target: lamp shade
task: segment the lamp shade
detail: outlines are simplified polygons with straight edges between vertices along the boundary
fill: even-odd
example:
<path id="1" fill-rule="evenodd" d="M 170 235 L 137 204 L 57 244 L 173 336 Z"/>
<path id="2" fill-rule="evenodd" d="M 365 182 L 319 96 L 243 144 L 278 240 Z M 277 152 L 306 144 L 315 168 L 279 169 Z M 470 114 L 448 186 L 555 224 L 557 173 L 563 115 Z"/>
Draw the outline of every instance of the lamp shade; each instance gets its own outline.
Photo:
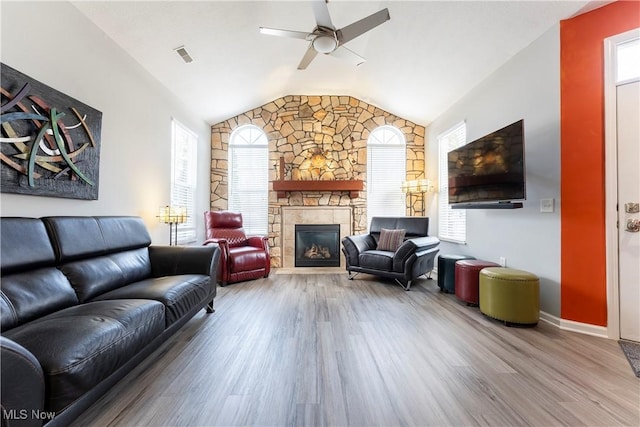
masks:
<path id="1" fill-rule="evenodd" d="M 419 180 L 415 180 L 403 181 L 402 185 L 402 189 L 403 193 L 410 193 L 408 194 L 417 193 L 423 193 L 432 191 L 431 183 L 429 179 L 421 179 Z"/>
<path id="2" fill-rule="evenodd" d="M 167 224 L 180 224 L 186 222 L 187 216 L 186 208 L 181 206 L 171 206 L 167 205 L 159 208 L 159 213 L 158 217 L 160 222 Z"/>
<path id="3" fill-rule="evenodd" d="M 419 192 L 423 193 L 431 191 L 431 184 L 429 179 L 419 179 L 421 180 L 417 180 L 417 192 Z"/>

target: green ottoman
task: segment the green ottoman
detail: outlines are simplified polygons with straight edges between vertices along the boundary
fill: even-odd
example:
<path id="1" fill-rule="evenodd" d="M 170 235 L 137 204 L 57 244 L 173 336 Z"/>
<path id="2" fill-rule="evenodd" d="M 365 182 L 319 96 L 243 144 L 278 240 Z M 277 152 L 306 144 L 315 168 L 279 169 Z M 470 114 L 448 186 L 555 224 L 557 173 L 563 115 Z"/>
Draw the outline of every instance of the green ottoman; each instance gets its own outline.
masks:
<path id="1" fill-rule="evenodd" d="M 479 308 L 482 313 L 492 318 L 503 321 L 508 326 L 514 324 L 535 326 L 539 319 L 539 278 L 533 274 L 525 271 L 501 267 L 489 267 L 481 270 L 479 274 Z"/>
<path id="2" fill-rule="evenodd" d="M 439 254 L 437 264 L 438 268 L 437 273 L 437 284 L 441 291 L 445 293 L 455 293 L 455 268 L 456 262 L 460 260 L 475 259 L 473 256 L 450 254 Z"/>

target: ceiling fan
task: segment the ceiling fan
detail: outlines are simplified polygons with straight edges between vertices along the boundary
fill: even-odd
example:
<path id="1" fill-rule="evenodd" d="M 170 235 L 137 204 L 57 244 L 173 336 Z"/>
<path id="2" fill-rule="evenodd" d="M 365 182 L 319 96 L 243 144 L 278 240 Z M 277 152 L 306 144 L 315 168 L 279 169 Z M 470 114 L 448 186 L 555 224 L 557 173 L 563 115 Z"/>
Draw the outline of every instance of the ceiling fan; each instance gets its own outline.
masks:
<path id="1" fill-rule="evenodd" d="M 330 55 L 359 65 L 365 62 L 364 58 L 344 46 L 348 42 L 383 23 L 390 19 L 388 8 L 379 11 L 340 29 L 336 29 L 331 20 L 327 4 L 328 0 L 312 0 L 311 2 L 317 26 L 310 33 L 304 32 L 260 27 L 260 33 L 268 35 L 301 39 L 311 42 L 298 67 L 299 70 L 305 70 L 318 53 Z"/>

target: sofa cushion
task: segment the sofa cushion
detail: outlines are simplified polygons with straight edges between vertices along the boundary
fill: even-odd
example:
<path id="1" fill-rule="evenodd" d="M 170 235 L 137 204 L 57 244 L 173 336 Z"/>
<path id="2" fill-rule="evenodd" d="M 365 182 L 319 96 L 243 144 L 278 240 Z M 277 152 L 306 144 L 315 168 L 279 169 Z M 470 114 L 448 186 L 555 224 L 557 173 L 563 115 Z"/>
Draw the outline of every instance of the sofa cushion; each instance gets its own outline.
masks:
<path id="1" fill-rule="evenodd" d="M 405 229 L 406 231 L 405 238 L 411 238 L 424 236 L 428 236 L 429 222 L 429 217 L 373 217 L 371 223 L 369 230 L 370 233 L 377 243 L 382 228 L 391 229 Z"/>
<path id="2" fill-rule="evenodd" d="M 245 245 L 247 239 L 244 230 L 241 228 L 237 229 L 218 229 L 212 230 L 210 234 L 214 234 L 214 239 L 222 239 L 226 240 L 229 247 L 240 247 Z"/>
<path id="3" fill-rule="evenodd" d="M 249 246 L 232 248 L 229 253 L 230 272 L 233 273 L 260 269 L 264 269 L 267 264 L 267 254 L 263 249 Z"/>
<path id="4" fill-rule="evenodd" d="M 0 223 L 0 244 L 1 248 L 0 267 L 2 276 L 15 272 L 31 270 L 47 266 L 53 266 L 56 260 L 54 251 L 45 227 L 41 220 L 35 218 L 3 217 Z"/>
<path id="5" fill-rule="evenodd" d="M 42 366 L 47 388 L 45 410 L 59 412 L 97 384 L 109 376 L 163 332 L 164 328 L 164 306 L 156 301 L 142 300 L 116 300 L 93 302 L 68 308 L 30 322 L 6 332 L 4 336 L 18 343 L 34 354 Z"/>
<path id="6" fill-rule="evenodd" d="M 143 247 L 143 248 L 118 252 L 108 255 L 109 260 L 110 259 L 119 267 L 123 274 L 125 283 L 130 283 L 150 277 L 152 273 L 149 251 L 148 247 Z"/>
<path id="7" fill-rule="evenodd" d="M 141 217 L 113 216 L 99 216 L 94 218 L 99 225 L 105 244 L 106 250 L 109 252 L 130 250 L 149 246 L 151 243 L 151 239 L 147 229 Z"/>
<path id="8" fill-rule="evenodd" d="M 393 259 L 394 253 L 389 251 L 372 250 L 368 250 L 359 255 L 359 266 L 364 268 L 368 268 L 377 270 L 388 271 L 392 271 Z"/>
<path id="9" fill-rule="evenodd" d="M 65 262 L 104 254 L 106 249 L 100 228 L 94 218 L 90 217 L 44 217 L 42 219 L 47 228 L 59 262 Z"/>
<path id="10" fill-rule="evenodd" d="M 180 275 L 146 279 L 108 292 L 97 297 L 94 301 L 105 300 L 139 298 L 160 301 L 166 306 L 166 323 L 167 327 L 182 317 L 197 305 L 212 292 L 211 283 L 209 276 L 195 275 Z"/>
<path id="11" fill-rule="evenodd" d="M 0 329 L 4 331 L 34 319 L 77 304 L 78 300 L 74 291 L 66 277 L 55 267 L 37 269 L 29 272 L 17 273 L 2 277 L 2 287 L 0 293 Z"/>
<path id="12" fill-rule="evenodd" d="M 151 271 L 147 247 L 135 250 L 120 252 L 104 256 L 66 263 L 59 268 L 66 275 L 78 296 L 80 302 L 86 302 L 102 294 L 130 283 L 150 277 Z"/>
<path id="13" fill-rule="evenodd" d="M 406 231 L 405 229 L 388 229 L 382 228 L 381 231 L 377 246 L 377 250 L 386 251 L 390 251 L 395 252 L 403 243 Z"/>
<path id="14" fill-rule="evenodd" d="M 98 256 L 120 251 L 142 248 L 150 245 L 151 240 L 147 230 L 141 218 L 137 217 L 87 217 L 59 216 L 57 217 L 46 217 L 42 218 L 51 237 L 58 261 L 62 263 Z"/>
<path id="15" fill-rule="evenodd" d="M 75 291 L 80 302 L 84 303 L 101 294 L 120 287 L 125 284 L 124 276 L 121 270 L 112 260 L 107 257 L 97 257 L 80 261 L 72 262 L 62 265 L 60 269 L 68 279 Z"/>

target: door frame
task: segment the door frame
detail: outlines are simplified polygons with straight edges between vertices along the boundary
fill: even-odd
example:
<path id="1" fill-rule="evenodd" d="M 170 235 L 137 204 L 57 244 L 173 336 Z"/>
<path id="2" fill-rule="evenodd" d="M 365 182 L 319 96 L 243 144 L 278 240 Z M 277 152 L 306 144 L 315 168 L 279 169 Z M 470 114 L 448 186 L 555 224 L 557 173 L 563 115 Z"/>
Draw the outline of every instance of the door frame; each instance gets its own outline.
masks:
<path id="1" fill-rule="evenodd" d="M 620 319 L 619 286 L 618 228 L 617 224 L 618 218 L 617 198 L 618 188 L 617 181 L 618 175 L 617 160 L 617 128 L 616 89 L 618 85 L 616 81 L 617 61 L 616 50 L 617 46 L 640 37 L 640 27 L 632 30 L 604 39 L 604 100 L 605 118 L 604 122 L 605 144 L 605 214 L 606 254 L 607 312 L 607 336 L 611 339 L 620 339 Z"/>

